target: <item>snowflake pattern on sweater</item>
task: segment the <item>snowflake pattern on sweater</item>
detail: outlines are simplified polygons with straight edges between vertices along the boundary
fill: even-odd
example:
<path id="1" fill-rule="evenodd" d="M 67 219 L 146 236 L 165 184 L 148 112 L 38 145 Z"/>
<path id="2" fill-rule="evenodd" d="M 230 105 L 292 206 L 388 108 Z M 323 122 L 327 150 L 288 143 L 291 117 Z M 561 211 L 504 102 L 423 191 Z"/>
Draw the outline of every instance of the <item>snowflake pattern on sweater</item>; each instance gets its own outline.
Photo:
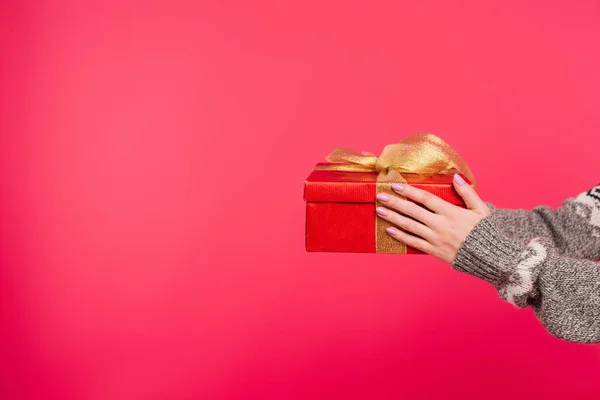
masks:
<path id="1" fill-rule="evenodd" d="M 585 219 L 593 228 L 593 237 L 600 237 L 600 184 L 595 187 L 578 195 L 574 200 L 577 206 L 576 211 L 578 215 Z"/>

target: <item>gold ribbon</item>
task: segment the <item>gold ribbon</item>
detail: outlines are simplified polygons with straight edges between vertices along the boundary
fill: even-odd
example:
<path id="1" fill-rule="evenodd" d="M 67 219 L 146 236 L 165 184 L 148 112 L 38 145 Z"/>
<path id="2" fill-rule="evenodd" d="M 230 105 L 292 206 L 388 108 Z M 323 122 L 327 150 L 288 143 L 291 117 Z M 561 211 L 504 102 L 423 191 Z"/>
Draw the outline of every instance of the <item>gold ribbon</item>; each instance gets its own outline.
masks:
<path id="1" fill-rule="evenodd" d="M 453 148 L 435 134 L 418 132 L 395 144 L 386 145 L 379 157 L 368 153 L 359 153 L 346 148 L 335 149 L 326 159 L 333 164 L 315 167 L 317 169 L 356 172 L 378 172 L 376 187 L 376 192 L 397 195 L 391 188 L 392 183 L 406 183 L 407 181 L 402 174 L 410 174 L 417 178 L 433 175 L 460 173 L 469 179 L 475 190 L 477 190 L 475 178 L 467 164 Z M 386 233 L 385 229 L 392 224 L 381 218 L 376 217 L 376 253 L 406 253 L 406 244 L 393 239 Z M 377 207 L 380 202 L 376 201 Z"/>

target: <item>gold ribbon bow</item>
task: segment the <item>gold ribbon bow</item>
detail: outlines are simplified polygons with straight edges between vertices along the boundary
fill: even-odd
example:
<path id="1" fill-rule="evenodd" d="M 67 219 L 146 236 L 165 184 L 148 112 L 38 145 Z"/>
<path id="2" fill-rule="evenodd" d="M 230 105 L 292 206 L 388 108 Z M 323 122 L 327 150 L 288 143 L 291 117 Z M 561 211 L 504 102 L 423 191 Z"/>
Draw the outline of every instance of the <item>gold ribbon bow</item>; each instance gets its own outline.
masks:
<path id="1" fill-rule="evenodd" d="M 457 152 L 439 137 L 433 134 L 420 132 L 412 135 L 395 144 L 386 145 L 379 157 L 366 153 L 360 153 L 344 148 L 335 149 L 326 159 L 333 164 L 318 166 L 317 169 L 362 172 L 378 172 L 377 181 L 377 193 L 383 192 L 397 195 L 391 188 L 391 183 L 406 183 L 407 181 L 402 174 L 412 174 L 416 177 L 423 177 L 430 175 L 461 173 L 470 180 L 475 190 L 477 190 L 475 178 L 467 164 Z M 392 224 L 380 218 L 376 218 L 376 252 L 381 253 L 406 253 L 406 245 L 390 237 L 384 229 Z"/>

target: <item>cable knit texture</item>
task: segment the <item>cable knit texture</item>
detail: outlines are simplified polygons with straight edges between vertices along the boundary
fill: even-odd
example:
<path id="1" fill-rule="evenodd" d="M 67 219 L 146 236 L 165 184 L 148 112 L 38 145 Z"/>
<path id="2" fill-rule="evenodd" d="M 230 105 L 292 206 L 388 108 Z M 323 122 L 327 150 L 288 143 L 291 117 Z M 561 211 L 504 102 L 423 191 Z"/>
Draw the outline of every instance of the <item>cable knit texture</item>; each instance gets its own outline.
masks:
<path id="1" fill-rule="evenodd" d="M 551 334 L 565 340 L 583 343 L 600 343 L 600 264 L 594 261 L 600 259 L 600 185 L 567 199 L 556 209 L 543 205 L 535 207 L 531 210 L 498 208 L 486 201 L 492 212 L 478 223 L 462 243 L 452 264 L 453 268 L 487 281 L 495 286 L 501 298 L 519 307 L 531 306 L 538 319 Z"/>

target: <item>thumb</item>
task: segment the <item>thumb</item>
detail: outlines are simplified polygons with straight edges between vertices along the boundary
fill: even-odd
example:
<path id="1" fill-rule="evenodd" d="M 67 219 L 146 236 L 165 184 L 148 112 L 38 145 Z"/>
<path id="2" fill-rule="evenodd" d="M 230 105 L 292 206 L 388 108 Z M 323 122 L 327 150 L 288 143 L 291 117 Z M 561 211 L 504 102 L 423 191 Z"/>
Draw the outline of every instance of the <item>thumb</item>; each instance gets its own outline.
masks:
<path id="1" fill-rule="evenodd" d="M 483 201 L 475 191 L 472 186 L 468 185 L 465 181 L 462 176 L 458 174 L 454 174 L 453 184 L 455 189 L 464 201 L 468 209 L 472 210 L 476 210 L 482 208 L 486 205 Z"/>

